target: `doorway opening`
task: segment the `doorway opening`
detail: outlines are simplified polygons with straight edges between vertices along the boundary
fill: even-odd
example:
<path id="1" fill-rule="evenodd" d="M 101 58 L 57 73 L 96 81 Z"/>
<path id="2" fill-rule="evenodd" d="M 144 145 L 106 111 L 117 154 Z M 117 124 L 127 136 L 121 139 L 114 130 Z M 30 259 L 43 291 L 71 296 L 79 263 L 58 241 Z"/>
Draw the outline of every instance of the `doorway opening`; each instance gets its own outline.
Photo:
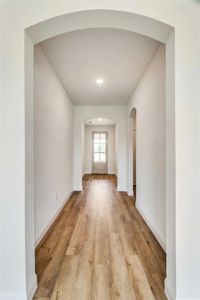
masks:
<path id="1" fill-rule="evenodd" d="M 101 131 L 99 132 L 93 131 L 92 136 L 93 153 L 92 154 L 92 173 L 95 174 L 101 173 L 106 174 L 107 174 L 108 170 L 108 136 L 107 132 Z"/>
<path id="2" fill-rule="evenodd" d="M 26 41 L 26 54 L 28 61 L 26 61 L 26 84 L 32 86 L 32 50 L 33 45 L 53 36 L 61 34 L 65 30 L 66 32 L 67 25 L 63 30 L 63 18 L 69 19 L 70 25 L 69 31 L 91 27 L 105 27 L 118 28 L 120 23 L 120 28 L 126 30 L 134 31 L 166 43 L 167 47 L 167 62 L 168 66 L 166 74 L 167 74 L 167 83 L 166 90 L 168 91 L 166 104 L 167 108 L 167 115 L 171 117 L 167 119 L 167 145 L 166 149 L 169 157 L 167 169 L 168 177 L 173 178 L 174 170 L 174 159 L 173 155 L 174 143 L 174 91 L 173 87 L 174 83 L 174 39 L 173 28 L 159 21 L 151 19 L 154 28 L 149 27 L 149 18 L 131 13 L 116 11 L 104 11 L 101 10 L 97 11 L 78 12 L 67 15 L 58 16 L 55 29 L 55 19 L 51 19 L 31 27 L 27 31 L 30 36 L 30 40 Z M 26 238 L 27 250 L 26 256 L 27 260 L 27 268 L 28 276 L 32 281 L 34 270 L 34 235 L 30 237 L 29 232 L 33 232 L 34 220 L 32 208 L 33 206 L 33 196 L 31 192 L 32 188 L 27 189 L 26 202 L 26 230 L 27 234 Z M 167 223 L 168 227 L 168 236 L 170 233 L 170 239 L 167 237 L 167 249 L 170 249 L 170 257 L 167 256 L 167 271 L 172 269 L 171 273 L 167 274 L 167 289 L 171 281 L 175 287 L 175 272 L 174 267 L 176 264 L 174 231 L 175 217 L 173 212 L 174 219 Z M 167 199 L 167 209 L 169 214 L 169 209 L 174 211 L 175 201 L 173 190 L 175 183 L 168 180 L 166 180 L 167 184 L 166 190 L 168 190 Z M 26 105 L 32 107 L 33 97 L 32 95 L 26 94 Z M 26 131 L 26 142 L 32 146 L 32 136 L 27 134 L 30 131 Z M 32 126 L 32 123 L 28 121 L 32 111 L 30 110 L 26 115 L 26 119 L 28 125 Z M 31 156 L 29 152 L 31 147 L 26 147 L 27 157 Z M 78 162 L 78 166 L 81 170 L 81 160 L 77 155 Z M 33 178 L 32 180 L 28 181 L 33 188 L 34 183 Z M 155 33 L 155 25 L 159 30 L 159 34 Z M 32 165 L 31 163 L 29 173 L 32 174 Z M 127 184 L 128 186 L 131 177 L 128 177 Z M 80 175 L 79 173 L 77 182 L 80 182 Z M 125 159 L 123 162 L 119 161 L 121 164 L 126 163 Z M 49 30 L 42 30 L 45 28 L 49 27 Z M 142 32 L 137 28 L 143 28 Z M 32 214 L 31 223 L 29 217 Z M 80 14 L 80 19 L 76 17 Z M 31 268 L 32 273 L 28 272 Z M 126 180 L 126 175 L 123 179 Z M 136 22 L 133 21 L 135 17 Z M 123 149 L 125 153 L 127 151 Z"/>
<path id="3" fill-rule="evenodd" d="M 134 107 L 132 111 L 133 128 L 132 132 L 133 138 L 133 194 L 136 200 L 136 194 L 137 190 L 136 185 L 137 187 L 137 161 L 136 157 L 137 153 L 137 144 L 136 125 L 136 110 Z"/>
<path id="4" fill-rule="evenodd" d="M 85 175 L 92 174 L 112 174 L 117 175 L 117 163 L 116 165 L 117 158 L 116 147 L 117 149 L 116 128 L 116 123 L 114 120 L 102 117 L 85 120 L 81 125 L 81 147 L 82 151 L 81 155 L 82 159 L 82 179 Z"/>

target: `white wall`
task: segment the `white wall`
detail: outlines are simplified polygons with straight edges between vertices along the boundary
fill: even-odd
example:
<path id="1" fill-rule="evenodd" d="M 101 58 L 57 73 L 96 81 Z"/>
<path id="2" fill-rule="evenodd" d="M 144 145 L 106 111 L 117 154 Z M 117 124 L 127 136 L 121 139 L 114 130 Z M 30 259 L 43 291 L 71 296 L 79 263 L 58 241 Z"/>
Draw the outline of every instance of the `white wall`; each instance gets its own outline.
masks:
<path id="1" fill-rule="evenodd" d="M 137 152 L 136 156 L 137 164 L 137 193 L 136 206 L 164 248 L 166 247 L 166 188 L 165 190 L 166 183 L 165 172 L 166 174 L 165 161 L 165 89 L 165 49 L 164 45 L 161 45 L 152 60 L 130 100 L 129 107 L 136 107 L 136 146 Z"/>
<path id="2" fill-rule="evenodd" d="M 82 177 L 84 176 L 85 172 L 85 125 L 83 122 L 81 125 L 81 158 L 82 162 L 81 167 L 81 171 Z"/>
<path id="3" fill-rule="evenodd" d="M 4 299 L 27 299 L 27 294 L 31 295 L 34 291 L 35 286 L 34 269 L 34 252 L 32 234 L 33 229 L 32 190 L 33 185 L 32 174 L 32 116 L 33 112 L 32 81 L 32 44 L 58 34 L 75 29 L 97 27 L 108 27 L 132 30 L 167 43 L 168 52 L 167 81 L 167 135 L 168 139 L 167 148 L 168 165 L 167 214 L 169 219 L 167 231 L 168 237 L 167 250 L 168 254 L 166 290 L 172 299 L 198 299 L 200 295 L 200 286 L 199 282 L 200 274 L 200 241 L 199 194 L 200 190 L 199 180 L 200 152 L 199 145 L 200 119 L 199 115 L 200 101 L 199 77 L 200 63 L 200 34 L 199 1 L 156 1 L 152 0 L 146 1 L 98 1 L 36 1 L 1 1 L 1 62 L 3 73 L 1 80 L 1 99 L 0 103 L 1 121 L 0 137 L 1 143 L 0 151 L 2 164 L 0 172 L 1 190 L 0 212 L 1 234 L 1 263 L 0 297 Z M 87 10 L 80 18 L 70 13 Z M 177 34 L 171 34 L 172 26 Z M 35 27 L 29 28 L 35 24 L 40 24 Z M 169 31 L 166 23 L 171 26 Z M 50 19 L 61 16 L 57 19 Z M 48 20 L 46 24 L 42 22 Z"/>
<path id="4" fill-rule="evenodd" d="M 84 173 L 87 174 L 91 174 L 92 172 L 92 132 L 97 131 L 104 131 L 108 133 L 108 174 L 116 174 L 115 155 L 116 150 L 115 147 L 115 126 L 85 126 L 85 156 L 84 160 L 85 164 Z"/>
<path id="5" fill-rule="evenodd" d="M 34 177 L 35 187 L 34 191 L 35 205 L 35 238 L 36 244 L 52 220 L 72 191 L 73 187 L 73 178 L 72 174 L 73 166 L 73 149 L 73 127 L 73 107 L 69 98 L 65 92 L 60 82 L 56 76 L 44 53 L 39 45 L 35 46 L 34 77 L 35 86 L 34 91 L 34 161 Z"/>
<path id="6" fill-rule="evenodd" d="M 74 109 L 74 174 L 74 190 L 82 190 L 82 172 L 80 172 L 82 164 L 81 160 L 83 148 L 81 141 L 82 141 L 82 136 L 81 132 L 82 124 L 86 121 L 93 118 L 105 118 L 110 119 L 115 121 L 117 128 L 117 134 L 116 141 L 118 141 L 117 145 L 117 149 L 116 158 L 118 162 L 117 170 L 118 182 L 118 190 L 123 191 L 127 191 L 127 107 L 122 105 L 123 106 L 108 106 L 75 106 Z"/>

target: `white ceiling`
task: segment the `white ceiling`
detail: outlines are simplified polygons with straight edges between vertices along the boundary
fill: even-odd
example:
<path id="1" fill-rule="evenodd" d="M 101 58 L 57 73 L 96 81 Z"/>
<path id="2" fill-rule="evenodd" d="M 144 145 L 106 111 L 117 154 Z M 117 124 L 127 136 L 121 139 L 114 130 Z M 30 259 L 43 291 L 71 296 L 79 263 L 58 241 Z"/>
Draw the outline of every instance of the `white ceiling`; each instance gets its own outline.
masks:
<path id="1" fill-rule="evenodd" d="M 45 41 L 40 44 L 45 53 L 68 94 L 75 105 L 110 105 L 115 104 L 122 105 L 127 103 L 133 91 L 160 44 L 159 42 L 141 35 L 127 31 L 115 29 L 86 29 L 67 33 Z M 100 87 L 96 83 L 97 78 L 101 78 L 105 81 Z"/>
<path id="2" fill-rule="evenodd" d="M 100 118 L 90 119 L 86 121 L 85 120 L 85 125 L 91 126 L 95 125 L 96 126 L 108 126 L 115 125 L 115 121 L 114 120 L 98 117 Z"/>

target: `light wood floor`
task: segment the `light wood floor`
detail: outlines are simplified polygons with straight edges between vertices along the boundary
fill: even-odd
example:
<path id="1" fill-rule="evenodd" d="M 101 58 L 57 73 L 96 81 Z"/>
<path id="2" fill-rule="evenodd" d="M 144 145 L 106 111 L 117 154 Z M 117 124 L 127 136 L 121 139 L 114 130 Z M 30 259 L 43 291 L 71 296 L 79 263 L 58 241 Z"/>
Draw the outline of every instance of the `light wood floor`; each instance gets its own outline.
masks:
<path id="1" fill-rule="evenodd" d="M 161 300 L 166 299 L 163 289 L 165 274 L 165 254 L 151 232 L 134 206 L 134 200 L 125 193 L 117 193 L 116 188 L 116 181 L 114 176 L 104 175 L 93 175 L 84 177 L 84 191 L 80 193 L 74 193 L 64 208 L 62 214 L 58 219 L 55 225 L 43 244 L 36 253 L 36 272 L 38 276 L 38 288 L 34 296 L 34 300 L 66 300 L 70 299 L 77 300 L 99 299 L 103 300 L 114 299 L 132 300 L 137 299 L 144 299 L 148 300 L 155 299 Z"/>

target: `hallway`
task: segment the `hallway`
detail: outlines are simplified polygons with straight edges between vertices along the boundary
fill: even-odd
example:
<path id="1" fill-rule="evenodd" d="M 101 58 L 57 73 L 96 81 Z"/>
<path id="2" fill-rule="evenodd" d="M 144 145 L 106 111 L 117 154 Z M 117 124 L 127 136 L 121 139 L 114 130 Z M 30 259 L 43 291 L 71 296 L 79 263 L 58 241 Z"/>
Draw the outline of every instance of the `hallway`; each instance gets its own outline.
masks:
<path id="1" fill-rule="evenodd" d="M 34 296 L 34 300 L 101 299 L 122 299 L 126 300 L 139 299 L 166 299 L 164 292 L 165 264 L 165 254 L 134 206 L 132 198 L 128 197 L 126 193 L 116 191 L 116 178 L 112 175 L 85 175 L 83 183 L 85 190 L 81 193 L 75 192 L 64 208 L 55 225 L 44 242 L 36 252 L 36 271 L 38 278 L 38 288 Z"/>

